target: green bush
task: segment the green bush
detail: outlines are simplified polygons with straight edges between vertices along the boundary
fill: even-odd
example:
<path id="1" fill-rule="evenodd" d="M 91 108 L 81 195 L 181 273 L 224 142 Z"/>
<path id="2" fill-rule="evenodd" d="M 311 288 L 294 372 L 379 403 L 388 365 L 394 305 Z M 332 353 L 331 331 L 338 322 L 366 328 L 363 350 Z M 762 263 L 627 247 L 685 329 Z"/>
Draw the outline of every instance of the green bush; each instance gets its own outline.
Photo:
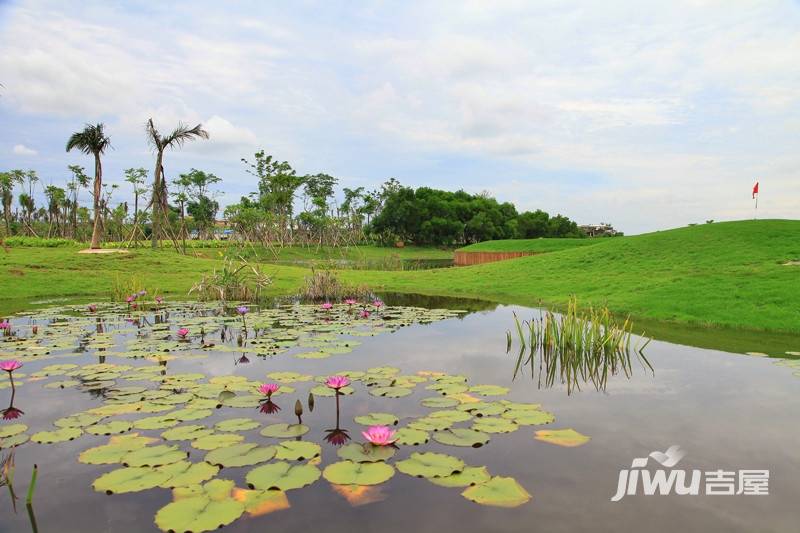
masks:
<path id="1" fill-rule="evenodd" d="M 45 238 L 21 236 L 6 237 L 3 242 L 8 246 L 15 247 L 44 247 L 48 248 L 65 247 L 77 246 L 81 243 L 71 239 L 57 238 Z"/>

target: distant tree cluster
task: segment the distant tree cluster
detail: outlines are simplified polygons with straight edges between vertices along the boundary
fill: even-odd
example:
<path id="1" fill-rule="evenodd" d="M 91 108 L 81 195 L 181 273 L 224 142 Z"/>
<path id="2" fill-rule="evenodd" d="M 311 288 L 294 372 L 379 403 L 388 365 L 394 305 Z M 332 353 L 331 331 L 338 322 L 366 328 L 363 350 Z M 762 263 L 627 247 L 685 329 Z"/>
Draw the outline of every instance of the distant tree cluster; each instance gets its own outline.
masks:
<path id="1" fill-rule="evenodd" d="M 399 187 L 385 198 L 381 211 L 374 219 L 370 228 L 371 232 L 385 241 L 394 239 L 412 242 L 417 244 L 446 245 L 464 244 L 496 239 L 555 237 L 584 237 L 575 222 L 561 215 L 551 216 L 542 210 L 518 213 L 514 205 L 508 202 L 500 203 L 486 193 L 475 195 L 462 191 L 452 192 L 423 187 L 416 189 Z"/>

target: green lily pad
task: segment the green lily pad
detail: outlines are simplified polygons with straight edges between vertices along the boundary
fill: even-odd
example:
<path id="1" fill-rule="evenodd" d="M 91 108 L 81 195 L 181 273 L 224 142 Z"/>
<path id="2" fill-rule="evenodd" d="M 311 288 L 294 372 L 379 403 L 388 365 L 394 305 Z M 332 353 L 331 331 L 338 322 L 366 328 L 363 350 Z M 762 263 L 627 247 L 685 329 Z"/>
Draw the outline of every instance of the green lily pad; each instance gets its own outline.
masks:
<path id="1" fill-rule="evenodd" d="M 428 414 L 427 418 L 444 419 L 448 420 L 454 423 L 466 421 L 471 419 L 472 415 L 467 412 L 463 411 L 455 410 L 443 410 L 441 411 L 434 411 Z"/>
<path id="2" fill-rule="evenodd" d="M 404 445 L 419 445 L 427 443 L 430 437 L 428 432 L 422 430 L 410 428 L 400 428 L 395 435 L 397 444 Z"/>
<path id="3" fill-rule="evenodd" d="M 263 490 L 280 490 L 284 491 L 301 488 L 311 484 L 318 480 L 321 474 L 319 468 L 313 465 L 306 464 L 294 465 L 282 461 L 260 466 L 250 471 L 246 476 L 246 481 L 251 488 L 255 488 Z"/>
<path id="4" fill-rule="evenodd" d="M 499 402 L 486 402 L 481 401 L 461 404 L 455 409 L 468 412 L 474 416 L 478 417 L 499 415 L 505 412 L 508 408 L 503 404 Z"/>
<path id="5" fill-rule="evenodd" d="M 95 435 L 107 435 L 123 433 L 129 431 L 132 427 L 132 422 L 125 420 L 121 420 L 119 421 L 113 421 L 102 424 L 96 424 L 85 428 L 85 432 Z"/>
<path id="6" fill-rule="evenodd" d="M 442 418 L 422 417 L 408 424 L 409 428 L 428 432 L 433 431 L 441 431 L 447 429 L 453 425 L 452 421 L 446 418 Z"/>
<path id="7" fill-rule="evenodd" d="M 497 476 L 487 482 L 467 488 L 462 492 L 462 496 L 476 503 L 485 505 L 510 508 L 519 506 L 531 500 L 531 496 L 514 478 Z"/>
<path id="8" fill-rule="evenodd" d="M 230 397 L 222 400 L 222 405 L 227 407 L 246 408 L 252 408 L 257 407 L 264 398 L 263 396 L 253 395 L 243 395 L 241 396 Z"/>
<path id="9" fill-rule="evenodd" d="M 376 485 L 384 482 L 393 477 L 395 471 L 393 467 L 383 462 L 357 463 L 349 460 L 345 460 L 328 465 L 323 472 L 323 477 L 331 483 L 341 485 Z"/>
<path id="10" fill-rule="evenodd" d="M 94 489 L 99 492 L 104 492 L 108 494 L 117 494 L 131 492 L 136 492 L 154 488 L 159 486 L 170 478 L 170 474 L 150 467 L 123 467 L 106 473 L 95 480 L 92 485 Z"/>
<path id="11" fill-rule="evenodd" d="M 334 397 L 335 393 L 333 389 L 325 385 L 320 385 L 313 387 L 310 391 L 313 395 L 323 397 Z M 349 395 L 354 394 L 355 390 L 352 386 L 347 386 L 339 389 L 340 394 L 345 395 Z"/>
<path id="12" fill-rule="evenodd" d="M 270 378 L 276 381 L 284 383 L 302 382 L 309 381 L 313 380 L 313 376 L 309 375 L 300 374 L 295 372 L 273 372 L 266 375 Z"/>
<path id="13" fill-rule="evenodd" d="M 44 387 L 50 389 L 62 389 L 69 388 L 77 386 L 81 384 L 81 382 L 77 380 L 59 380 L 61 381 L 56 381 L 45 384 Z"/>
<path id="14" fill-rule="evenodd" d="M 5 426 L 0 426 L 0 438 L 4 438 L 16 435 L 27 431 L 28 426 L 24 424 L 12 424 Z"/>
<path id="15" fill-rule="evenodd" d="M 476 419 L 472 426 L 472 430 L 488 433 L 509 433 L 517 430 L 519 426 L 515 421 L 496 417 L 483 417 Z"/>
<path id="16" fill-rule="evenodd" d="M 24 433 L 20 433 L 15 435 L 3 438 L 0 438 L 0 449 L 7 449 L 19 446 L 29 441 L 30 438 L 28 434 Z"/>
<path id="17" fill-rule="evenodd" d="M 368 443 L 363 444 L 357 443 L 351 443 L 338 449 L 336 454 L 342 459 L 349 460 L 355 462 L 372 462 L 385 461 L 393 457 L 396 451 L 394 447 L 390 446 L 378 446 Z"/>
<path id="18" fill-rule="evenodd" d="M 232 433 L 221 433 L 219 434 L 213 434 L 199 438 L 191 442 L 191 447 L 201 450 L 209 451 L 239 443 L 245 439 L 243 435 Z"/>
<path id="19" fill-rule="evenodd" d="M 94 465 L 120 463 L 125 455 L 134 450 L 142 448 L 156 441 L 157 439 L 132 434 L 116 437 L 112 437 L 108 444 L 88 449 L 81 453 L 78 460 L 82 463 Z"/>
<path id="20" fill-rule="evenodd" d="M 183 408 L 172 412 L 164 416 L 180 421 L 180 422 L 198 420 L 212 415 L 213 411 L 210 409 Z"/>
<path id="21" fill-rule="evenodd" d="M 214 426 L 216 430 L 224 432 L 233 432 L 250 430 L 260 426 L 260 423 L 250 418 L 233 418 L 218 423 Z"/>
<path id="22" fill-rule="evenodd" d="M 268 461 L 276 456 L 276 446 L 261 447 L 254 443 L 240 443 L 211 451 L 205 457 L 205 461 L 213 465 L 218 465 L 224 467 L 234 467 L 251 466 L 263 462 Z"/>
<path id="23" fill-rule="evenodd" d="M 299 441 L 283 441 L 276 446 L 276 458 L 285 461 L 297 461 L 308 460 L 321 455 L 321 447 L 317 444 L 311 442 Z"/>
<path id="24" fill-rule="evenodd" d="M 437 408 L 447 408 L 456 406 L 460 403 L 457 399 L 446 397 L 432 397 L 430 398 L 426 398 L 421 401 L 421 404 L 426 407 Z"/>
<path id="25" fill-rule="evenodd" d="M 383 397 L 394 398 L 398 398 L 407 396 L 413 393 L 413 389 L 409 388 L 400 387 L 392 386 L 388 386 L 384 387 L 373 387 L 369 389 L 369 393 L 374 396 Z"/>
<path id="26" fill-rule="evenodd" d="M 412 476 L 429 478 L 450 476 L 462 472 L 465 467 L 464 461 L 456 457 L 444 454 L 429 452 L 422 453 L 414 452 L 408 459 L 396 462 L 397 469 L 401 472 Z"/>
<path id="27" fill-rule="evenodd" d="M 468 387 L 464 385 L 453 383 L 435 383 L 430 385 L 426 386 L 426 389 L 436 391 L 443 395 L 453 395 L 463 393 L 467 391 Z"/>
<path id="28" fill-rule="evenodd" d="M 281 438 L 288 438 L 301 436 L 308 432 L 310 428 L 302 424 L 296 424 L 278 423 L 276 424 L 268 425 L 260 431 L 261 435 L 266 437 Z"/>
<path id="29" fill-rule="evenodd" d="M 66 427 L 53 431 L 44 431 L 33 434 L 30 439 L 34 442 L 42 444 L 49 444 L 70 441 L 81 436 L 83 432 L 80 428 L 70 427 Z"/>
<path id="30" fill-rule="evenodd" d="M 156 513 L 155 520 L 156 525 L 163 531 L 201 533 L 214 530 L 233 522 L 241 516 L 245 509 L 245 504 L 232 498 L 232 492 L 234 488 L 234 481 L 215 479 L 200 487 L 191 487 L 184 489 L 175 489 L 173 493 L 177 499 L 163 507 Z"/>
<path id="31" fill-rule="evenodd" d="M 146 430 L 150 430 L 170 428 L 179 424 L 179 420 L 173 418 L 167 415 L 163 415 L 161 416 L 155 416 L 142 418 L 133 422 L 133 427 L 137 429 Z"/>
<path id="32" fill-rule="evenodd" d="M 552 423 L 555 419 L 554 415 L 548 412 L 535 410 L 513 410 L 505 412 L 500 416 L 503 418 L 508 419 L 513 421 L 519 425 L 538 425 Z"/>
<path id="33" fill-rule="evenodd" d="M 576 447 L 588 443 L 591 438 L 570 428 L 571 429 L 549 430 L 537 430 L 534 439 L 566 447 Z"/>
<path id="34" fill-rule="evenodd" d="M 106 417 L 104 416 L 85 413 L 79 413 L 58 419 L 53 422 L 54 425 L 61 428 L 69 428 L 67 427 L 78 428 L 85 427 L 96 423 Z"/>
<path id="35" fill-rule="evenodd" d="M 455 446 L 472 447 L 476 448 L 485 445 L 490 439 L 489 434 L 471 429 L 461 428 L 451 428 L 451 429 L 435 433 L 433 439 L 442 444 Z"/>
<path id="36" fill-rule="evenodd" d="M 187 461 L 181 461 L 159 467 L 156 470 L 169 474 L 169 479 L 161 483 L 159 487 L 166 488 L 172 488 L 200 484 L 213 478 L 219 473 L 219 467 L 206 462 L 194 463 Z"/>
<path id="37" fill-rule="evenodd" d="M 354 419 L 356 423 L 367 426 L 383 425 L 387 426 L 396 425 L 400 420 L 394 415 L 387 413 L 368 413 L 370 414 L 355 417 Z"/>
<path id="38" fill-rule="evenodd" d="M 504 395 L 508 393 L 510 389 L 505 387 L 494 385 L 476 385 L 469 388 L 469 392 L 483 396 L 500 396 Z"/>
<path id="39" fill-rule="evenodd" d="M 201 425 L 186 425 L 171 428 L 161 433 L 161 437 L 166 440 L 174 440 L 178 441 L 189 440 L 194 440 L 213 434 L 214 430 Z"/>
<path id="40" fill-rule="evenodd" d="M 431 482 L 437 485 L 450 488 L 463 487 L 471 486 L 487 482 L 492 478 L 485 466 L 478 467 L 466 466 L 462 472 L 444 477 L 428 478 Z"/>
<path id="41" fill-rule="evenodd" d="M 188 453 L 182 450 L 176 445 L 157 445 L 155 446 L 148 446 L 138 449 L 129 452 L 122 457 L 121 462 L 126 466 L 134 467 L 149 466 L 155 467 L 173 463 L 186 459 Z"/>

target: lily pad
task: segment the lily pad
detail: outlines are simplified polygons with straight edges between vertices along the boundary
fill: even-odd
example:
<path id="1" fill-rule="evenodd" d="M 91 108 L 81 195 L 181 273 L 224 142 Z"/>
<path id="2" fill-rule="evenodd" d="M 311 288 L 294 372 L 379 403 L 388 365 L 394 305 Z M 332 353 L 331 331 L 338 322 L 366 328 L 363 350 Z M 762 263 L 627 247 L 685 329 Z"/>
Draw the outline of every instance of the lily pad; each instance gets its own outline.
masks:
<path id="1" fill-rule="evenodd" d="M 508 409 L 505 405 L 499 402 L 486 402 L 480 401 L 478 402 L 461 404 L 456 408 L 461 411 L 465 411 L 470 413 L 474 416 L 479 417 L 496 415 L 500 415 Z"/>
<path id="2" fill-rule="evenodd" d="M 155 416 L 142 418 L 133 422 L 133 427 L 137 429 L 146 430 L 150 430 L 170 428 L 179 424 L 179 421 L 167 415 Z"/>
<path id="3" fill-rule="evenodd" d="M 213 434 L 214 430 L 201 425 L 186 425 L 171 428 L 161 433 L 161 437 L 166 440 L 174 440 L 178 441 L 189 440 L 194 440 Z"/>
<path id="4" fill-rule="evenodd" d="M 176 445 L 158 445 L 154 446 L 148 446 L 131 451 L 122 457 L 121 461 L 124 465 L 132 467 L 151 466 L 155 467 L 173 463 L 186 459 L 188 453 L 182 450 Z"/>
<path id="5" fill-rule="evenodd" d="M 216 430 L 224 432 L 233 432 L 250 430 L 260 426 L 260 423 L 255 420 L 248 418 L 235 418 L 231 419 L 228 419 L 218 423 L 214 426 Z"/>
<path id="6" fill-rule="evenodd" d="M 510 508 L 519 506 L 531 500 L 531 496 L 514 478 L 497 476 L 487 482 L 467 488 L 462 492 L 462 496 L 476 503 L 485 505 Z"/>
<path id="7" fill-rule="evenodd" d="M 314 396 L 327 397 L 334 397 L 335 393 L 333 389 L 325 385 L 320 385 L 313 387 L 310 391 Z M 345 395 L 350 395 L 354 393 L 355 389 L 350 386 L 346 386 L 339 389 L 340 394 Z"/>
<path id="8" fill-rule="evenodd" d="M 369 389 L 369 393 L 374 396 L 393 398 L 398 398 L 407 396 L 413 393 L 413 389 L 409 388 L 400 387 L 392 386 L 387 386 L 385 387 L 373 387 Z"/>
<path id="9" fill-rule="evenodd" d="M 281 438 L 288 438 L 301 436 L 308 432 L 310 428 L 302 424 L 296 424 L 278 423 L 276 424 L 268 425 L 260 431 L 261 435 L 266 437 Z"/>
<path id="10" fill-rule="evenodd" d="M 368 443 L 363 444 L 357 443 L 351 443 L 338 449 L 336 454 L 342 459 L 349 460 L 355 462 L 372 462 L 385 461 L 393 457 L 396 451 L 394 447 L 390 446 L 378 446 Z"/>
<path id="11" fill-rule="evenodd" d="M 451 428 L 451 429 L 435 433 L 433 439 L 442 444 L 455 446 L 472 447 L 477 448 L 482 446 L 490 440 L 489 434 L 471 429 L 461 428 Z"/>
<path id="12" fill-rule="evenodd" d="M 397 444 L 404 445 L 419 445 L 427 443 L 430 437 L 428 432 L 419 429 L 407 428 L 400 428 L 395 435 Z"/>
<path id="13" fill-rule="evenodd" d="M 85 413 L 79 413 L 58 419 L 53 422 L 54 425 L 61 428 L 69 428 L 67 427 L 78 428 L 85 427 L 96 423 L 105 418 L 105 416 Z"/>
<path id="14" fill-rule="evenodd" d="M 571 429 L 547 430 L 537 430 L 534 439 L 557 445 L 567 447 L 576 447 L 588 443 L 591 438 L 570 428 Z"/>
<path id="15" fill-rule="evenodd" d="M 0 449 L 7 449 L 22 445 L 27 442 L 30 438 L 28 434 L 24 433 L 20 433 L 15 435 L 6 437 L 4 438 L 0 438 Z"/>
<path id="16" fill-rule="evenodd" d="M 495 385 L 476 385 L 469 388 L 469 392 L 483 396 L 502 396 L 508 393 L 510 389 L 509 388 Z"/>
<path id="17" fill-rule="evenodd" d="M 111 438 L 108 444 L 88 449 L 81 453 L 78 460 L 82 463 L 87 464 L 107 464 L 120 463 L 125 455 L 134 450 L 142 448 L 152 443 L 157 441 L 157 439 L 148 437 L 140 436 L 137 433 Z"/>
<path id="18" fill-rule="evenodd" d="M 536 410 L 513 410 L 505 412 L 500 416 L 503 418 L 508 419 L 513 421 L 519 425 L 538 425 L 552 423 L 555 419 L 554 415 L 548 412 Z"/>
<path id="19" fill-rule="evenodd" d="M 240 443 L 211 451 L 205 457 L 205 461 L 210 464 L 225 467 L 234 467 L 251 466 L 263 462 L 268 461 L 276 456 L 276 446 L 261 447 L 254 443 Z"/>
<path id="20" fill-rule="evenodd" d="M 240 517 L 245 509 L 245 504 L 232 498 L 232 492 L 234 488 L 234 481 L 215 479 L 200 487 L 181 489 L 175 489 L 173 493 L 176 499 L 159 510 L 155 517 L 156 525 L 164 531 L 201 533 L 214 530 L 231 523 Z"/>
<path id="21" fill-rule="evenodd" d="M 428 418 L 443 419 L 449 420 L 454 423 L 466 421 L 471 419 L 472 415 L 467 412 L 463 411 L 455 410 L 443 410 L 441 411 L 434 411 L 428 414 Z"/>
<path id="22" fill-rule="evenodd" d="M 159 486 L 170 478 L 170 474 L 150 467 L 123 467 L 104 474 L 95 480 L 92 485 L 95 490 L 99 492 L 104 492 L 108 494 L 115 494 L 140 491 L 154 488 Z"/>
<path id="23" fill-rule="evenodd" d="M 85 428 L 85 432 L 95 435 L 107 435 L 123 433 L 129 431 L 132 427 L 132 422 L 125 420 L 120 420 L 118 421 L 113 421 L 102 424 L 96 424 Z"/>
<path id="24" fill-rule="evenodd" d="M 312 380 L 314 376 L 301 374 L 294 372 L 275 372 L 267 374 L 267 376 L 272 379 L 284 383 L 303 382 Z"/>
<path id="25" fill-rule="evenodd" d="M 452 426 L 453 422 L 446 418 L 442 418 L 422 417 L 408 424 L 409 428 L 428 432 L 433 431 L 442 431 Z"/>
<path id="26" fill-rule="evenodd" d="M 12 424 L 5 426 L 0 426 L 0 438 L 4 438 L 16 435 L 27 431 L 28 426 L 24 424 Z"/>
<path id="27" fill-rule="evenodd" d="M 205 462 L 194 463 L 187 461 L 181 461 L 164 466 L 158 467 L 157 470 L 169 474 L 170 478 L 159 485 L 163 488 L 173 488 L 199 484 L 209 480 L 215 477 L 219 471 L 219 467 Z"/>
<path id="28" fill-rule="evenodd" d="M 368 413 L 370 414 L 355 417 L 354 419 L 356 423 L 367 426 L 382 425 L 386 426 L 395 425 L 399 422 L 399 419 L 394 415 L 387 413 Z"/>
<path id="29" fill-rule="evenodd" d="M 462 472 L 465 467 L 464 461 L 456 457 L 444 454 L 431 452 L 420 453 L 415 451 L 408 459 L 396 462 L 397 469 L 401 472 L 412 476 L 429 478 L 450 476 Z"/>
<path id="30" fill-rule="evenodd" d="M 258 467 L 250 471 L 246 476 L 246 481 L 251 488 L 255 488 L 263 490 L 280 490 L 284 491 L 301 488 L 311 484 L 318 480 L 321 474 L 319 469 L 315 466 L 306 464 L 294 465 L 282 461 L 280 462 L 272 463 Z"/>
<path id="31" fill-rule="evenodd" d="M 191 442 L 191 446 L 196 449 L 208 451 L 233 445 L 238 443 L 245 439 L 243 435 L 232 433 L 219 433 L 201 437 Z"/>
<path id="32" fill-rule="evenodd" d="M 446 408 L 453 407 L 459 404 L 459 402 L 457 399 L 449 397 L 433 397 L 429 398 L 425 398 L 420 403 L 424 406 L 434 408 Z"/>
<path id="33" fill-rule="evenodd" d="M 81 436 L 83 432 L 80 428 L 70 427 L 66 427 L 53 431 L 45 431 L 36 433 L 31 436 L 31 441 L 43 444 L 49 444 L 70 441 Z"/>
<path id="34" fill-rule="evenodd" d="M 321 447 L 316 443 L 301 441 L 283 441 L 276 446 L 276 458 L 285 461 L 299 461 L 312 459 L 321 455 Z"/>
<path id="35" fill-rule="evenodd" d="M 393 467 L 383 462 L 357 463 L 349 460 L 345 460 L 328 465 L 324 470 L 322 476 L 331 483 L 341 485 L 377 485 L 386 481 L 393 477 L 395 471 Z"/>
<path id="36" fill-rule="evenodd" d="M 472 426 L 473 430 L 489 433 L 509 433 L 517 430 L 519 426 L 517 423 L 512 420 L 495 417 L 482 417 L 476 419 Z"/>
<path id="37" fill-rule="evenodd" d="M 450 488 L 471 486 L 487 482 L 492 478 L 485 466 L 478 467 L 466 466 L 462 472 L 444 477 L 428 478 L 431 482 L 437 485 Z"/>

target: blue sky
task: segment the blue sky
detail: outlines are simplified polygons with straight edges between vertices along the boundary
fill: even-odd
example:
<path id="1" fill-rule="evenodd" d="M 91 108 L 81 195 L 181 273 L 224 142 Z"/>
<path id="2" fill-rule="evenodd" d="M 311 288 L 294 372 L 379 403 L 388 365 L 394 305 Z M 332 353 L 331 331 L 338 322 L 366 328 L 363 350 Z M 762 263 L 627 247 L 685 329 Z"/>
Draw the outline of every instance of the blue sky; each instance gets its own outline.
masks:
<path id="1" fill-rule="evenodd" d="M 219 197 L 223 205 L 256 188 L 240 161 L 260 148 L 290 162 L 301 173 L 327 172 L 339 178 L 341 186 L 374 188 L 391 176 L 408 185 L 490 192 L 501 201 L 513 201 L 520 210 L 539 208 L 584 222 L 608 221 L 630 234 L 712 219 L 723 220 L 753 217 L 750 190 L 755 179 L 761 180 L 760 217 L 797 218 L 800 213 L 800 60 L 800 3 L 785 1 L 691 1 L 663 3 L 538 1 L 378 2 L 187 2 L 161 3 L 0 1 L 0 145 L 1 168 L 35 168 L 45 183 L 64 183 L 68 164 L 92 165 L 84 155 L 63 152 L 67 137 L 86 122 L 105 121 L 114 147 L 105 158 L 105 179 L 120 182 L 123 168 L 154 164 L 142 130 L 149 116 L 165 131 L 179 122 L 203 123 L 212 137 L 168 155 L 165 167 L 169 178 L 194 167 L 214 172 L 225 180 Z"/>

